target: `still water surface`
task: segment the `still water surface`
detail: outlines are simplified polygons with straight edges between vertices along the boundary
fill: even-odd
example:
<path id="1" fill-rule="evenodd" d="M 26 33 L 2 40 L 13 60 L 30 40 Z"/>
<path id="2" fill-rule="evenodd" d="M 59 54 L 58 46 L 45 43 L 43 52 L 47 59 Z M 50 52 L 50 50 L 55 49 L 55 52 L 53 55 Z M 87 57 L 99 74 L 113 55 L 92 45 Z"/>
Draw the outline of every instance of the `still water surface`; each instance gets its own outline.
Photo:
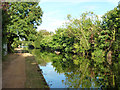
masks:
<path id="1" fill-rule="evenodd" d="M 55 69 L 52 64 L 52 62 L 49 62 L 49 64 L 48 62 L 46 66 L 40 66 L 40 65 L 39 63 L 39 68 L 42 69 L 42 73 L 46 81 L 50 88 L 69 88 L 69 86 L 65 85 L 64 81 L 66 80 L 66 76 L 64 74 L 66 73 L 57 73 L 57 71 L 55 71 Z M 91 88 L 95 88 L 94 84 L 95 83 L 91 81 L 92 85 Z M 80 85 L 80 89 L 81 87 L 83 85 Z"/>
<path id="2" fill-rule="evenodd" d="M 37 61 L 39 64 L 40 69 L 42 69 L 42 72 L 45 79 L 50 88 L 105 88 L 103 87 L 112 88 L 116 87 L 119 88 L 120 86 L 120 65 L 118 62 L 111 66 L 106 66 L 103 64 L 96 66 L 94 66 L 93 61 L 91 64 L 91 60 L 84 57 L 79 56 L 77 55 L 73 55 L 69 53 L 65 54 L 56 55 L 55 53 L 45 52 L 47 51 L 41 51 L 37 49 L 38 50 L 33 50 L 32 52 L 35 56 Z M 116 62 L 119 58 L 115 58 Z M 104 59 L 103 57 L 102 59 Z"/>
<path id="3" fill-rule="evenodd" d="M 60 74 L 56 72 L 54 67 L 52 66 L 52 62 L 49 62 L 49 64 L 48 62 L 46 66 L 40 66 L 39 64 L 40 69 L 42 69 L 43 75 L 46 81 L 50 88 L 57 88 L 55 87 L 60 88 L 65 88 L 66 87 L 65 84 L 62 83 L 63 80 L 65 80 L 65 76 L 64 73 L 60 73 Z"/>

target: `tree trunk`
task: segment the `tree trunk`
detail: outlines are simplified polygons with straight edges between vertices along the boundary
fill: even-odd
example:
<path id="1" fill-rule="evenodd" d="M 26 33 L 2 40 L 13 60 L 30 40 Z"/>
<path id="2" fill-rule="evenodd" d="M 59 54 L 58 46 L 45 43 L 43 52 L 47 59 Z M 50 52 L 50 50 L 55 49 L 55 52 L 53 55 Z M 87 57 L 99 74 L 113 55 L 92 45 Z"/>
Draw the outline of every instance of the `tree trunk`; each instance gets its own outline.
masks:
<path id="1" fill-rule="evenodd" d="M 112 62 L 112 51 L 109 51 L 107 54 L 107 61 L 111 66 Z"/>
<path id="2" fill-rule="evenodd" d="M 12 51 L 11 43 L 8 43 L 7 46 L 8 53 L 11 53 Z"/>

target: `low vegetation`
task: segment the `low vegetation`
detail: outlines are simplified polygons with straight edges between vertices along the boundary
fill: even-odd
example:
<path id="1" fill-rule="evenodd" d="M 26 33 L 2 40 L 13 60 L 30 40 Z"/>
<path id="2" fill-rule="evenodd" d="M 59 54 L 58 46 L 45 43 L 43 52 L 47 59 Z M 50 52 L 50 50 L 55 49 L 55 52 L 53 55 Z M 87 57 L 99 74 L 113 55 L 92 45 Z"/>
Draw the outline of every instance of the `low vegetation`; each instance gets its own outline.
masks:
<path id="1" fill-rule="evenodd" d="M 42 73 L 38 67 L 35 59 L 34 56 L 28 56 L 30 57 L 26 57 L 25 64 L 26 62 L 26 81 L 25 88 L 49 88 L 42 74 Z"/>

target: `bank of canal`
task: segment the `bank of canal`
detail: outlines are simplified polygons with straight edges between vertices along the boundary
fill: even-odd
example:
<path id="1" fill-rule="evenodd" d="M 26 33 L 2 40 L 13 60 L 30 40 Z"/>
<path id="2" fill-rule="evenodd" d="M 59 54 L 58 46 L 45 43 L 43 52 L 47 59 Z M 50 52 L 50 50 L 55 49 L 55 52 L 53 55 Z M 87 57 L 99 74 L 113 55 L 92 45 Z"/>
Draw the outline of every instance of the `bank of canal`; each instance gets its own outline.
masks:
<path id="1" fill-rule="evenodd" d="M 49 88 L 49 87 L 46 82 L 41 72 L 40 71 L 40 70 L 37 65 L 36 61 L 33 55 L 27 52 L 28 53 L 24 53 L 27 51 L 24 50 L 22 51 L 18 50 L 20 51 L 16 51 L 16 53 L 12 53 L 7 55 L 3 58 L 2 67 L 2 86 L 3 90 L 5 89 L 3 88 Z"/>
<path id="2" fill-rule="evenodd" d="M 57 55 L 54 53 L 46 51 L 42 51 L 38 49 L 35 49 L 30 52 L 35 56 L 36 61 L 37 60 L 38 65 L 41 70 L 42 74 L 44 77 L 47 83 L 50 88 L 95 88 L 99 89 L 115 87 L 118 88 L 119 86 L 120 81 L 119 74 L 119 68 L 120 64 L 116 64 L 116 67 L 113 67 L 113 68 L 109 66 L 104 68 L 104 64 L 102 64 L 101 63 L 100 68 L 96 68 L 92 65 L 88 65 L 91 67 L 87 68 L 88 66 L 87 62 L 88 63 L 90 60 L 90 59 L 78 55 L 74 55 L 70 53 L 66 53 Z M 99 60 L 99 57 L 98 58 Z M 81 61 L 83 62 L 80 62 Z"/>
<path id="3" fill-rule="evenodd" d="M 45 80 L 43 75 L 42 74 L 42 73 L 39 68 L 37 63 L 36 62 L 35 58 L 33 57 L 35 56 L 31 56 L 24 58 L 26 59 L 25 63 L 26 67 L 25 66 L 26 70 L 26 79 L 25 88 L 49 88 L 49 87 L 46 82 L 46 80 Z"/>

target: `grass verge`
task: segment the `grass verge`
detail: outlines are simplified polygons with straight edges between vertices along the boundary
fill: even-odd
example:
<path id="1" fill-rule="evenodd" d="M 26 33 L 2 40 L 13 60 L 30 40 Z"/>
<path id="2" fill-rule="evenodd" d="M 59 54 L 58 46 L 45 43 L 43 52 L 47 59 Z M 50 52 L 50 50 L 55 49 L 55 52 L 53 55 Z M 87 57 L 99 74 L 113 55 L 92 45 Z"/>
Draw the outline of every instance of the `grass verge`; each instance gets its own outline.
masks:
<path id="1" fill-rule="evenodd" d="M 35 59 L 34 56 L 29 56 L 25 58 L 26 70 L 26 79 L 25 88 L 49 88 L 41 72 L 40 73 L 40 69 L 38 67 Z"/>

